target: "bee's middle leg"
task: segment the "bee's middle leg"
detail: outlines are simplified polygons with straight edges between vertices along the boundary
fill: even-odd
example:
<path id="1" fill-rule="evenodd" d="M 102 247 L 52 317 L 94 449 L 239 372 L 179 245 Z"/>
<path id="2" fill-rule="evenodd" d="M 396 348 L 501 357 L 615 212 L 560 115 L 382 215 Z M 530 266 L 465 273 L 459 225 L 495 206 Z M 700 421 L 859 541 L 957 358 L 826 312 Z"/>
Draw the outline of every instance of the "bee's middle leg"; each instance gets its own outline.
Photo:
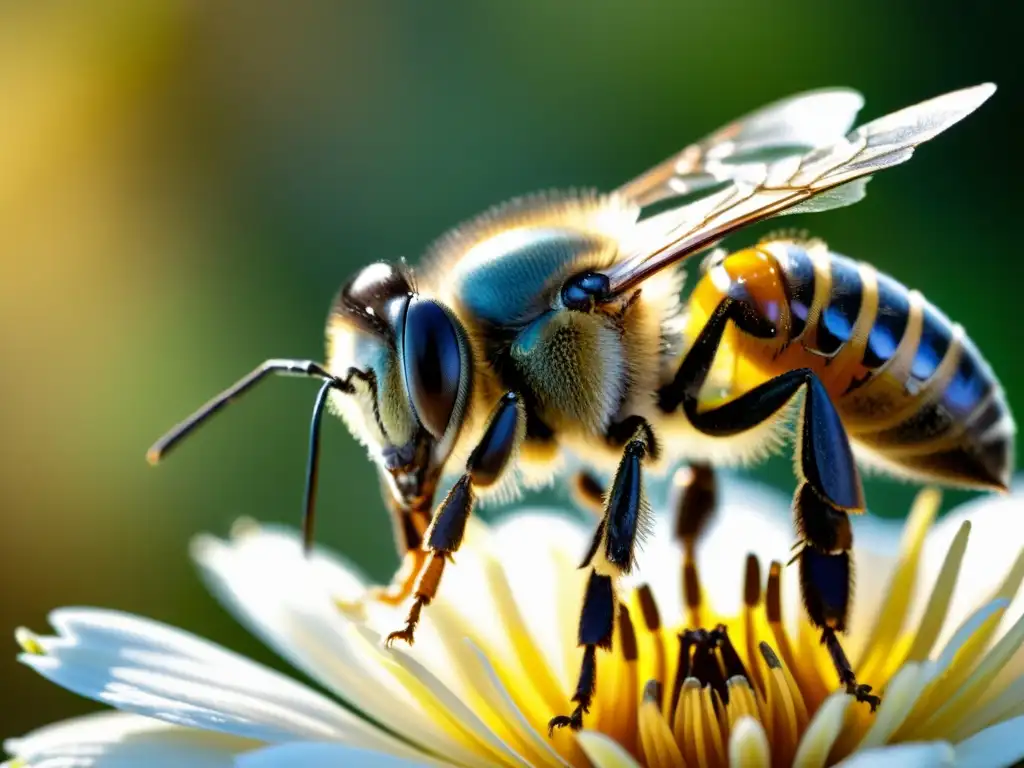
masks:
<path id="1" fill-rule="evenodd" d="M 419 564 L 411 563 L 415 569 L 414 598 L 403 629 L 390 633 L 385 643 L 389 645 L 399 639 L 411 644 L 422 610 L 436 595 L 445 567 L 461 544 L 467 523 L 475 501 L 475 490 L 488 487 L 499 481 L 522 438 L 525 422 L 520 398 L 512 391 L 503 395 L 491 415 L 483 436 L 467 460 L 465 472 L 453 486 L 437 509 L 423 537 L 422 550 L 423 561 Z"/>
<path id="2" fill-rule="evenodd" d="M 578 644 L 584 650 L 577 685 L 572 700 L 576 705 L 571 714 L 554 716 L 549 722 L 549 731 L 566 726 L 578 731 L 583 726 L 583 716 L 589 711 L 596 688 L 597 648 L 610 649 L 612 645 L 617 605 L 616 589 L 618 576 L 630 572 L 633 566 L 636 539 L 645 522 L 644 518 L 648 513 L 642 485 L 642 463 L 653 451 L 653 434 L 645 423 L 626 444 L 610 492 L 604 504 L 604 514 L 596 529 L 591 545 L 580 567 L 591 569 L 583 601 L 578 630 Z"/>
<path id="3" fill-rule="evenodd" d="M 605 513 L 605 488 L 603 482 L 588 470 L 579 470 L 573 476 L 570 491 L 572 499 L 578 507 L 593 514 L 600 521 Z M 646 419 L 635 415 L 611 424 L 607 427 L 604 439 L 612 449 L 621 451 L 639 430 L 643 432 L 643 436 L 648 447 L 648 455 L 656 461 L 659 455 L 659 448 L 652 429 Z"/>

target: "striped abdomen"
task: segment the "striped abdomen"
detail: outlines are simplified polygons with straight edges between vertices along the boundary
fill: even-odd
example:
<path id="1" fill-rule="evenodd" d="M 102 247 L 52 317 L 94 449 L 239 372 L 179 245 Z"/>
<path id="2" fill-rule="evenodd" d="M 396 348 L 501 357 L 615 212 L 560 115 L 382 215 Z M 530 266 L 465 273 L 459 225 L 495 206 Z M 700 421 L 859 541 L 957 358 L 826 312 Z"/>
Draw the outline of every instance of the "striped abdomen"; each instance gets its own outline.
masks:
<path id="1" fill-rule="evenodd" d="M 738 283 L 766 315 L 776 314 L 779 338 L 768 343 L 734 333 L 736 361 L 735 392 L 745 391 L 782 371 L 805 367 L 815 370 L 828 389 L 861 457 L 900 474 L 953 484 L 1006 488 L 1012 471 L 1014 427 L 1003 393 L 989 366 L 962 329 L 918 293 L 865 264 L 831 253 L 822 245 L 782 239 L 730 255 L 705 276 L 720 292 L 728 279 L 736 296 Z"/>

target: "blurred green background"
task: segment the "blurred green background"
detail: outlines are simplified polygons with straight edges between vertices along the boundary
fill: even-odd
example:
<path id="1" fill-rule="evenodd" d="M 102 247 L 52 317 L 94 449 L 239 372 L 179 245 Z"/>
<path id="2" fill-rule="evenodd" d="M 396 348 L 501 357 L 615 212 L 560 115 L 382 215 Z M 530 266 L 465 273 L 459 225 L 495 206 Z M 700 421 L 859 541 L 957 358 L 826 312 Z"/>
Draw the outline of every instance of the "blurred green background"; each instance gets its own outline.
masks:
<path id="1" fill-rule="evenodd" d="M 118 607 L 187 627 L 265 661 L 272 658 L 205 595 L 186 556 L 188 539 L 199 530 L 222 532 L 241 514 L 293 523 L 298 518 L 312 382 L 275 382 L 258 391 L 155 472 L 142 459 L 149 442 L 204 400 L 267 356 L 320 357 L 325 310 L 339 283 L 368 260 L 415 255 L 434 235 L 495 201 L 538 188 L 616 185 L 736 115 L 792 92 L 827 85 L 852 85 L 868 95 L 867 118 L 958 87 L 994 79 L 1001 90 L 980 112 L 920 152 L 909 166 L 882 175 L 857 207 L 784 223 L 812 228 L 841 252 L 869 260 L 920 290 L 966 326 L 1000 374 L 1013 404 L 1024 403 L 1020 335 L 1021 78 L 1019 24 L 1009 3 L 944 4 L 874 0 L 819 2 L 302 3 L 104 1 L 3 3 L 0 9 L 0 385 L 3 552 L 0 558 L 0 635 L 23 623 L 42 631 L 48 609 L 68 603 Z M 365 457 L 336 423 L 326 428 L 320 538 L 385 579 L 394 565 L 390 528 Z M 0 655 L 0 737 L 91 708 L 16 665 L 13 640 Z M 876 513 L 902 515 L 913 491 L 893 483 L 873 480 L 867 490 Z M 782 486 L 791 483 L 788 457 L 757 471 Z"/>

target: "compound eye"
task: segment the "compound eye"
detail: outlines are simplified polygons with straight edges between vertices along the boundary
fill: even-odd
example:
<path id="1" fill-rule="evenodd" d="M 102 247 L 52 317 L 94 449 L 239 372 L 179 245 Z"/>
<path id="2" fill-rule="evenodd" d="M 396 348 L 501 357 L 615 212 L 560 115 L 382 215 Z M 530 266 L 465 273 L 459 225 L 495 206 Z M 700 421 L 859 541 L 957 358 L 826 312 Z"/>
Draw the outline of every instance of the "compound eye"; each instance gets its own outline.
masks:
<path id="1" fill-rule="evenodd" d="M 435 302 L 413 296 L 406 314 L 403 349 L 403 362 L 406 388 L 413 407 L 420 422 L 436 439 L 441 439 L 447 430 L 459 393 L 462 374 L 462 363 L 459 339 L 449 315 Z"/>

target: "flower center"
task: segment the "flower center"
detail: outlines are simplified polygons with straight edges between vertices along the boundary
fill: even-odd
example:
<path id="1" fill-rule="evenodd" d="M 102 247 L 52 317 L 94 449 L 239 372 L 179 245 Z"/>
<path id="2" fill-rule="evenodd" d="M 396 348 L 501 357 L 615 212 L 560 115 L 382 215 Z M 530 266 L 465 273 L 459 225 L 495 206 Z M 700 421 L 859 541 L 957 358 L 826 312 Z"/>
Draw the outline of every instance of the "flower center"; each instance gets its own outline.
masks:
<path id="1" fill-rule="evenodd" d="M 725 681 L 734 677 L 741 677 L 750 682 L 745 666 L 730 641 L 726 624 L 720 624 L 710 630 L 704 629 L 686 630 L 679 635 L 679 657 L 673 687 L 672 710 L 676 708 L 683 682 L 689 678 L 695 679 L 702 687 L 708 686 L 718 694 L 726 705 L 729 701 L 729 691 Z"/>
<path id="2" fill-rule="evenodd" d="M 661 756 L 671 758 L 666 764 L 727 765 L 729 737 L 746 716 L 760 721 L 770 740 L 765 749 L 783 764 L 792 760 L 811 716 L 835 686 L 823 679 L 818 645 L 800 636 L 799 656 L 793 652 L 795 643 L 782 626 L 781 562 L 771 562 L 763 589 L 760 562 L 752 554 L 746 559 L 742 613 L 737 617 L 717 616 L 707 602 L 693 556 L 685 557 L 682 576 L 685 623 L 680 629 L 663 627 L 657 602 L 648 586 L 637 586 L 619 612 L 617 647 L 620 651 L 600 669 L 595 724 L 648 765 L 662 765 Z M 623 703 L 622 691 L 631 681 L 643 681 L 642 698 L 636 710 Z M 642 629 L 638 634 L 632 617 L 642 619 Z"/>

